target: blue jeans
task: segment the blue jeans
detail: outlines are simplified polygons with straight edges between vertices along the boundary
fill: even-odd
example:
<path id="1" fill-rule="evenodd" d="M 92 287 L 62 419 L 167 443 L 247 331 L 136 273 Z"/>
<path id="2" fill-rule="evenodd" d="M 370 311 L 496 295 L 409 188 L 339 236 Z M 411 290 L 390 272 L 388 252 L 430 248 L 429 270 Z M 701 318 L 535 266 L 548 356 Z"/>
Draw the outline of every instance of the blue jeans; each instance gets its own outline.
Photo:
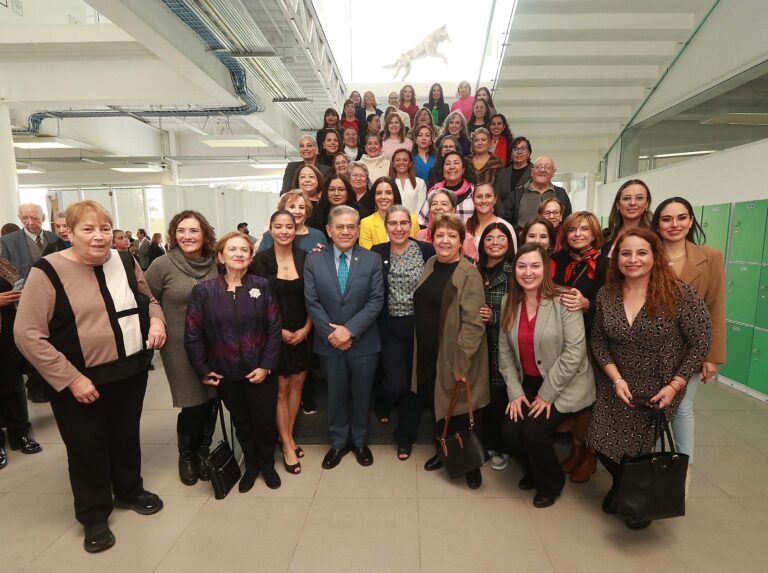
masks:
<path id="1" fill-rule="evenodd" d="M 674 418 L 671 425 L 676 444 L 677 450 L 689 456 L 689 464 L 694 462 L 694 401 L 697 390 L 702 378 L 701 371 L 690 378 L 686 387 L 686 391 Z"/>

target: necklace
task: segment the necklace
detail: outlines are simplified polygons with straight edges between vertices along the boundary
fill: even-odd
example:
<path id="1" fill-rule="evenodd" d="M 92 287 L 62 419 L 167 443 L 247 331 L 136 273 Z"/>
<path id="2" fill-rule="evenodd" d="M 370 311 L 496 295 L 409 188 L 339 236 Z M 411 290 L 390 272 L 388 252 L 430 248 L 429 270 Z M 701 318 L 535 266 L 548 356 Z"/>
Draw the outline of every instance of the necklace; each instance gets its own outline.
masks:
<path id="1" fill-rule="evenodd" d="M 685 251 L 679 255 L 670 258 L 670 260 L 668 264 L 670 267 L 675 265 L 677 261 L 678 261 L 685 258 L 686 257 L 686 253 Z"/>

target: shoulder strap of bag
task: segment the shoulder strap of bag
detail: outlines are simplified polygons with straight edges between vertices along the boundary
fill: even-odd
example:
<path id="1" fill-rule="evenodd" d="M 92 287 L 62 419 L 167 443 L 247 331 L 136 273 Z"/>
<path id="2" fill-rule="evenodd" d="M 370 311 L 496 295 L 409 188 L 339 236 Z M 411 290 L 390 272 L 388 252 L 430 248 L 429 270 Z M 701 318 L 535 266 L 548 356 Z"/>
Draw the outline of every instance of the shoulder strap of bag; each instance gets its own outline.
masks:
<path id="1" fill-rule="evenodd" d="M 472 405 L 470 388 L 468 382 L 461 382 L 457 380 L 454 387 L 450 404 L 446 416 L 441 438 L 444 441 L 447 435 L 449 421 L 455 410 L 458 400 L 460 383 L 464 385 L 466 391 L 468 408 L 468 412 L 471 429 L 474 425 L 474 415 Z"/>
<path id="2" fill-rule="evenodd" d="M 216 407 L 218 411 L 219 419 L 222 431 L 224 441 L 231 447 L 226 429 L 225 421 L 223 411 L 223 405 L 221 399 L 217 397 L 216 403 Z"/>
<path id="3" fill-rule="evenodd" d="M 654 439 L 654 446 L 661 440 L 661 452 L 677 453 L 675 443 L 674 443 L 669 424 L 661 408 L 656 408 L 655 412 L 656 420 L 655 418 Z M 669 445 L 669 449 L 667 451 L 667 444 Z"/>

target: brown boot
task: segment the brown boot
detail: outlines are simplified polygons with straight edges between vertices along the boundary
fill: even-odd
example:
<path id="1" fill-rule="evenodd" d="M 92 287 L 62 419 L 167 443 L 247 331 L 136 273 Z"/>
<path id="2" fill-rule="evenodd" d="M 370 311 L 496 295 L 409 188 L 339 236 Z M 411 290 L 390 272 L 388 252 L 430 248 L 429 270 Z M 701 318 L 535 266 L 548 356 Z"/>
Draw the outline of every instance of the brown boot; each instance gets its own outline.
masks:
<path id="1" fill-rule="evenodd" d="M 573 472 L 582 462 L 586 454 L 586 449 L 584 444 L 576 444 L 574 441 L 570 454 L 561 464 L 562 471 L 568 474 Z"/>
<path id="2" fill-rule="evenodd" d="M 571 475 L 570 480 L 575 483 L 583 483 L 588 482 L 592 474 L 596 472 L 597 462 L 597 456 L 595 451 L 591 448 L 586 451 L 586 454 L 582 461 L 574 470 Z"/>

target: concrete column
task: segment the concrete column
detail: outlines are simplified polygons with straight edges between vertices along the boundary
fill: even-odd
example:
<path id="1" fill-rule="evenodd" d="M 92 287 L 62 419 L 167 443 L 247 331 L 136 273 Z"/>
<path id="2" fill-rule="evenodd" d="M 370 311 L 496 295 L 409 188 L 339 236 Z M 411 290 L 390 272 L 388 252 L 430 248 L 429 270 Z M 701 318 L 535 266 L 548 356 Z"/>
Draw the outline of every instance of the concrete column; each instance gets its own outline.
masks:
<path id="1" fill-rule="evenodd" d="M 9 107 L 0 104 L 0 226 L 10 222 L 19 223 L 17 215 L 19 203 L 18 190 L 18 178 L 16 172 L 16 166 L 11 127 Z"/>

